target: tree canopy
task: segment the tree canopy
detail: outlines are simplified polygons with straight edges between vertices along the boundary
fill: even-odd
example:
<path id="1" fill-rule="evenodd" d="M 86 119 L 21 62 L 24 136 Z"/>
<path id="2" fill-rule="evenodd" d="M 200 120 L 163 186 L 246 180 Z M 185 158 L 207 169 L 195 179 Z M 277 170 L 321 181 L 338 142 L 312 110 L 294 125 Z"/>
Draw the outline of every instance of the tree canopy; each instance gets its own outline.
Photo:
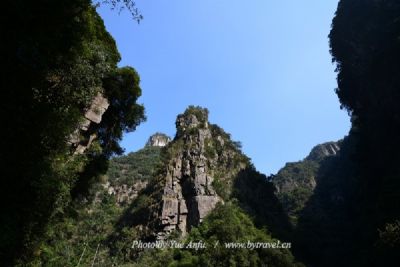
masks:
<path id="1" fill-rule="evenodd" d="M 3 171 L 1 193 L 3 210 L 0 224 L 1 262 L 12 262 L 15 255 L 22 255 L 26 258 L 41 252 L 35 250 L 48 222 L 58 214 L 62 214 L 71 197 L 71 191 L 80 180 L 87 180 L 106 170 L 106 158 L 123 151 L 118 144 L 124 131 L 131 131 L 145 119 L 143 106 L 136 103 L 141 93 L 139 75 L 130 67 L 118 68 L 117 64 L 120 59 L 115 42 L 105 28 L 102 20 L 89 0 L 55 1 L 46 0 L 32 1 L 15 0 L 5 2 L 2 17 L 2 58 L 4 69 L 2 81 L 3 102 L 1 115 L 3 128 L 1 165 Z M 79 127 L 84 113 L 89 107 L 92 100 L 99 92 L 109 99 L 110 106 L 103 116 L 101 123 L 90 130 L 99 137 L 83 155 L 73 156 L 67 141 L 72 133 Z"/>

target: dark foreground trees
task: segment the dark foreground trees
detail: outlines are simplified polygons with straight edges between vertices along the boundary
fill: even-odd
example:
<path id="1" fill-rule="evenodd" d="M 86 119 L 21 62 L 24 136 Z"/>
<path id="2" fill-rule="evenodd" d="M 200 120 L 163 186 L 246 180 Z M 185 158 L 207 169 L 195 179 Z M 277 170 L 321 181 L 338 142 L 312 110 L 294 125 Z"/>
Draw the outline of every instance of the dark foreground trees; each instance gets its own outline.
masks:
<path id="1" fill-rule="evenodd" d="M 387 1 L 357 1 L 341 0 L 339 5 L 330 36 L 333 60 L 337 63 L 338 75 L 338 87 L 337 92 L 342 104 L 352 116 L 353 124 L 351 134 L 357 138 L 357 145 L 354 157 L 358 170 L 359 189 L 356 194 L 359 207 L 357 211 L 360 235 L 360 251 L 369 255 L 373 255 L 373 263 L 377 266 L 386 266 L 398 264 L 399 257 L 393 252 L 400 248 L 400 240 L 399 231 L 390 231 L 400 218 L 400 164 L 399 143 L 400 114 L 400 2 L 395 0 Z M 392 235 L 394 242 L 386 242 L 384 236 Z"/>
<path id="2" fill-rule="evenodd" d="M 3 2 L 2 27 L 2 93 L 1 120 L 2 124 L 1 155 L 1 173 L 0 262 L 10 266 L 16 257 L 22 262 L 41 253 L 40 248 L 40 238 L 51 220 L 63 214 L 71 198 L 71 190 L 74 189 L 77 196 L 94 177 L 106 170 L 108 157 L 122 151 L 118 144 L 124 131 L 132 131 L 144 118 L 144 108 L 136 102 L 141 93 L 138 74 L 131 68 L 118 68 L 117 64 L 120 59 L 114 40 L 105 29 L 101 19 L 89 0 L 52 1 L 48 0 L 30 1 L 17 0 Z M 110 106 L 104 115 L 102 122 L 90 130 L 99 137 L 83 155 L 72 156 L 72 151 L 67 142 L 71 133 L 77 129 L 83 114 L 95 96 L 100 93 L 109 99 Z"/>
<path id="3" fill-rule="evenodd" d="M 295 237 L 297 241 L 298 255 L 313 266 L 399 266 L 400 236 L 399 226 L 400 214 L 400 141 L 399 137 L 400 117 L 400 2 L 395 0 L 384 1 L 366 0 L 340 0 L 330 35 L 331 52 L 337 67 L 338 94 L 341 104 L 350 113 L 352 120 L 352 128 L 349 135 L 344 141 L 339 155 L 321 164 L 317 173 L 317 186 L 300 214 Z"/>

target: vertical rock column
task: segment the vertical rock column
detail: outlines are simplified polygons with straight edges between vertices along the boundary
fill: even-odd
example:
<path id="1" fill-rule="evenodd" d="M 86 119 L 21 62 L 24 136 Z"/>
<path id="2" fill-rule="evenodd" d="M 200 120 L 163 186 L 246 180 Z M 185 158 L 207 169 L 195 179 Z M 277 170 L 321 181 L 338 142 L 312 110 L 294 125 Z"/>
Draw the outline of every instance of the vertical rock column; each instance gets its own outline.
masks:
<path id="1" fill-rule="evenodd" d="M 183 147 L 179 149 L 177 155 L 171 159 L 166 173 L 165 184 L 163 192 L 160 218 L 161 230 L 158 234 L 158 239 L 164 239 L 167 235 L 176 230 L 180 231 L 184 236 L 190 228 L 199 224 L 206 215 L 214 209 L 216 205 L 221 199 L 216 193 L 212 186 L 213 178 L 209 175 L 208 164 L 209 159 L 205 158 L 205 142 L 208 138 L 212 138 L 211 133 L 208 126 L 206 110 L 201 110 L 202 119 L 193 114 L 183 114 L 178 116 L 177 123 L 177 138 L 183 139 Z"/>

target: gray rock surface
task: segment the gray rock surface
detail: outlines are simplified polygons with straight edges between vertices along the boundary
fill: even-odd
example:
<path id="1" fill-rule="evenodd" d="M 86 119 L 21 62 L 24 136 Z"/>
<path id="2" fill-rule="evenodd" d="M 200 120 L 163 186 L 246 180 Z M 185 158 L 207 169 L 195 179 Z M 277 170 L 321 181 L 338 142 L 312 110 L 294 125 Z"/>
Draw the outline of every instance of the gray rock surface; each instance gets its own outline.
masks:
<path id="1" fill-rule="evenodd" d="M 99 93 L 93 100 L 91 105 L 90 107 L 85 114 L 85 118 L 92 122 L 97 123 L 97 124 L 101 122 L 102 116 L 108 108 L 109 107 L 109 103 L 107 99 L 101 94 Z"/>
<path id="2" fill-rule="evenodd" d="M 85 112 L 84 117 L 82 121 L 76 131 L 70 135 L 68 142 L 70 144 L 75 148 L 74 154 L 83 154 L 86 150 L 96 138 L 96 134 L 88 132 L 92 123 L 96 124 L 100 123 L 103 115 L 109 107 L 109 103 L 107 99 L 103 95 L 99 93 L 93 100 L 89 109 Z"/>
<path id="3" fill-rule="evenodd" d="M 165 178 L 160 216 L 161 231 L 158 234 L 158 238 L 162 239 L 173 231 L 178 229 L 184 236 L 191 227 L 198 225 L 206 215 L 210 213 L 221 199 L 216 193 L 212 185 L 213 179 L 208 167 L 210 159 L 207 159 L 205 155 L 205 143 L 207 139 L 211 138 L 211 133 L 207 123 L 201 123 L 201 120 L 192 114 L 188 114 L 178 116 L 176 124 L 177 130 L 181 137 L 184 149 L 181 149 L 176 156 L 171 159 Z M 203 116 L 207 117 L 205 110 Z"/>
<path id="4" fill-rule="evenodd" d="M 333 156 L 339 153 L 340 149 L 341 141 L 337 141 L 339 142 L 329 142 L 318 145 L 313 148 L 310 153 L 306 158 L 306 160 L 312 160 L 317 161 L 329 156 Z"/>
<path id="5" fill-rule="evenodd" d="M 149 137 L 149 138 L 146 144 L 146 146 L 150 146 L 163 147 L 167 145 L 171 140 L 172 139 L 168 136 L 162 133 L 156 133 Z"/>

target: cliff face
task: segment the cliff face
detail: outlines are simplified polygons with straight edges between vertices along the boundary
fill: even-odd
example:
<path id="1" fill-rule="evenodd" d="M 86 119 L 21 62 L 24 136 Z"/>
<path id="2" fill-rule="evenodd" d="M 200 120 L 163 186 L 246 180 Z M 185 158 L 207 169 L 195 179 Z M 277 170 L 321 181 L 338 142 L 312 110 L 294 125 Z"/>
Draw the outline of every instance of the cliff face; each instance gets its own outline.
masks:
<path id="1" fill-rule="evenodd" d="M 225 145 L 231 140 L 228 140 L 216 131 L 216 126 L 208 124 L 208 110 L 199 108 L 190 108 L 183 114 L 179 115 L 176 122 L 177 134 L 175 139 L 169 148 L 170 155 L 163 178 L 164 182 L 162 193 L 161 210 L 159 214 L 160 228 L 157 234 L 157 239 L 163 239 L 167 235 L 176 230 L 185 235 L 190 228 L 199 224 L 207 214 L 215 208 L 216 204 L 223 199 L 218 195 L 214 186 L 218 169 L 224 169 L 228 170 L 237 156 L 239 152 Z M 235 173 L 244 167 L 244 163 L 235 166 L 231 166 Z M 216 151 L 216 146 L 229 148 L 224 150 Z M 224 177 L 220 177 L 216 179 L 224 179 Z M 225 173 L 229 175 L 229 170 Z M 229 188 L 229 183 L 225 185 Z"/>

